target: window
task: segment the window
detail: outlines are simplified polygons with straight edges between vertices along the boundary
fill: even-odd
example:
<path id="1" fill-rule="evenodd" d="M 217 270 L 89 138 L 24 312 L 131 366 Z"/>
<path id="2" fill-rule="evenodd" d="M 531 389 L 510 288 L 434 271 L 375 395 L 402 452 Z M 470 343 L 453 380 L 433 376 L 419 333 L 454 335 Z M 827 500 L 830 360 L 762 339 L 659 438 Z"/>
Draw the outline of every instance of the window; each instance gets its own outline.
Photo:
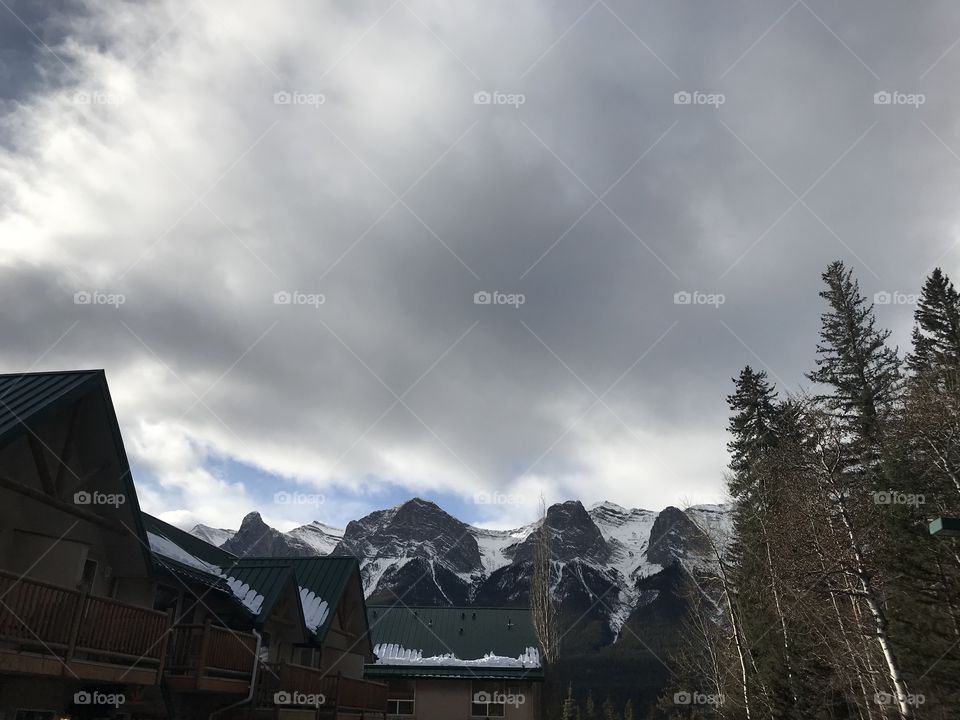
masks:
<path id="1" fill-rule="evenodd" d="M 470 717 L 487 717 L 494 718 L 503 717 L 505 713 L 505 705 L 506 697 L 502 683 L 487 681 L 474 681 L 472 684 Z"/>
<path id="2" fill-rule="evenodd" d="M 415 713 L 415 681 L 408 679 L 390 679 L 388 683 L 387 715 L 396 716 L 413 716 Z"/>

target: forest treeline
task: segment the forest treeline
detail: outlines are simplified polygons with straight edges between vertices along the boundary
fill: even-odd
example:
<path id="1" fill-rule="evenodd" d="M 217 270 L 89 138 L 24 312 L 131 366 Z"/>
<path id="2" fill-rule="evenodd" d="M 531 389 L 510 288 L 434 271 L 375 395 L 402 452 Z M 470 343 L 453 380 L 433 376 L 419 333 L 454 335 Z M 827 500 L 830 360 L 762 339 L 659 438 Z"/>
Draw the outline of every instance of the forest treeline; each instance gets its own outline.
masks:
<path id="1" fill-rule="evenodd" d="M 903 358 L 889 342 L 889 331 L 877 327 L 873 304 L 863 296 L 850 269 L 835 261 L 822 273 L 824 309 L 815 366 L 808 374 L 812 390 L 788 394 L 777 388 L 764 370 L 746 366 L 735 380 L 730 405 L 728 490 L 734 502 L 734 533 L 728 541 L 715 543 L 716 571 L 692 575 L 686 593 L 688 607 L 680 648 L 670 662 L 675 675 L 657 710 L 656 717 L 755 720 L 850 718 L 876 720 L 960 718 L 960 539 L 930 534 L 928 522 L 937 517 L 960 517 L 960 294 L 939 268 L 926 279 L 916 305 L 912 345 Z"/>

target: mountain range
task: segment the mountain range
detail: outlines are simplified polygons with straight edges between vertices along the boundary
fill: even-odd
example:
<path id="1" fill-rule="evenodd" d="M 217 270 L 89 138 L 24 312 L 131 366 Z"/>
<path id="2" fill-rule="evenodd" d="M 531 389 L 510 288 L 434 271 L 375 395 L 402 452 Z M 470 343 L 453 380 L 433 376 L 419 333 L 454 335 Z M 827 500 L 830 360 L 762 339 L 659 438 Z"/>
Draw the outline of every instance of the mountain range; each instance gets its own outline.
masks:
<path id="1" fill-rule="evenodd" d="M 553 591 L 561 609 L 561 627 L 577 628 L 563 639 L 564 653 L 588 653 L 616 645 L 647 645 L 670 631 L 663 618 L 677 616 L 678 584 L 682 577 L 708 570 L 713 564 L 713 547 L 723 545 L 730 533 L 732 517 L 730 505 L 699 505 L 682 510 L 670 506 L 659 512 L 626 508 L 604 501 L 587 509 L 577 500 L 550 505 L 545 520 L 550 530 L 554 580 Z M 543 521 L 505 532 L 466 525 L 430 501 L 414 498 L 393 508 L 375 511 L 339 529 L 316 521 L 284 533 L 267 525 L 257 511 L 247 514 L 237 531 L 197 525 L 190 531 L 197 537 L 239 555 L 299 556 L 320 555 L 349 555 L 359 558 L 365 593 L 370 603 L 402 602 L 407 605 L 470 604 L 489 606 L 527 606 L 532 552 Z"/>

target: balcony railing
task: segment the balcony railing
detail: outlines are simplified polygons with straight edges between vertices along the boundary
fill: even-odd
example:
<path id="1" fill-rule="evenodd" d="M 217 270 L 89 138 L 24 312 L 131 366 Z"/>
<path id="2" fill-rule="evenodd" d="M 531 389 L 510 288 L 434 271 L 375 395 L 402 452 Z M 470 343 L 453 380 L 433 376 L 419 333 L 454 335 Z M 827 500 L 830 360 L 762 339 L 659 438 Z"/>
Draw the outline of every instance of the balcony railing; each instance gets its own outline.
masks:
<path id="1" fill-rule="evenodd" d="M 103 679 L 142 684 L 157 684 L 162 671 L 171 621 L 170 614 L 15 575 L 0 570 L 0 652 L 3 656 L 18 655 L 17 661 L 0 659 L 0 668 L 36 674 L 75 675 L 80 678 Z"/>
<path id="2" fill-rule="evenodd" d="M 342 709 L 357 710 L 377 714 L 386 714 L 387 684 L 346 677 L 339 673 L 331 674 L 318 669 L 282 662 L 263 664 L 258 685 L 258 704 L 269 706 L 280 704 L 296 705 L 307 696 L 323 696 L 322 707 L 326 709 Z M 279 697 L 281 703 L 274 702 Z"/>
<path id="3" fill-rule="evenodd" d="M 169 657 L 166 668 L 169 683 L 175 688 L 185 690 L 221 690 L 225 692 L 248 692 L 256 656 L 256 637 L 251 634 L 213 625 L 209 621 L 204 624 L 183 624 L 174 626 Z"/>

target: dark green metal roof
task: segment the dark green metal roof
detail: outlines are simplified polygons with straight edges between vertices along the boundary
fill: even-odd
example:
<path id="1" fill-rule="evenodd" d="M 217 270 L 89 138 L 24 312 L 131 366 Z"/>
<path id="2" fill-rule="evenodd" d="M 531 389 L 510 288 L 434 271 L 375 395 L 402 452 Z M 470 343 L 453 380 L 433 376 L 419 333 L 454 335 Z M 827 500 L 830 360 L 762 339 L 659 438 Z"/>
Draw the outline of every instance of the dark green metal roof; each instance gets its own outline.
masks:
<path id="1" fill-rule="evenodd" d="M 372 678 L 411 677 L 482 680 L 493 679 L 542 681 L 544 677 L 542 668 L 498 667 L 474 666 L 465 667 L 447 666 L 391 665 L 367 664 L 364 670 L 365 677 Z"/>
<path id="2" fill-rule="evenodd" d="M 300 598 L 300 589 L 307 591 L 326 603 L 328 610 L 322 622 L 316 627 L 306 627 L 311 642 L 322 642 L 333 622 L 336 610 L 342 601 L 351 582 L 355 583 L 358 597 L 363 597 L 358 560 L 352 557 L 299 557 L 295 558 L 251 557 L 240 558 L 155 517 L 143 513 L 146 528 L 150 533 L 162 536 L 189 555 L 218 568 L 225 576 L 246 584 L 264 598 L 256 613 L 255 623 L 262 625 L 293 577 Z M 201 576 L 206 575 L 205 582 L 214 587 L 226 586 L 226 580 L 158 553 L 153 554 L 169 570 L 202 582 Z M 365 614 L 365 606 L 360 609 Z"/>
<path id="3" fill-rule="evenodd" d="M 425 658 L 451 653 L 461 660 L 479 659 L 490 653 L 511 658 L 519 657 L 530 647 L 539 648 L 529 609 L 461 607 L 432 607 L 378 606 L 370 605 L 368 609 L 368 620 L 374 645 L 385 644 L 396 644 L 410 650 L 419 650 Z"/>
<path id="4" fill-rule="evenodd" d="M 248 562 L 290 568 L 294 571 L 298 586 L 310 592 L 327 603 L 329 610 L 323 623 L 316 628 L 308 628 L 314 635 L 317 641 L 323 641 L 333 621 L 336 608 L 340 605 L 351 579 L 359 585 L 359 597 L 363 597 L 358 560 L 352 557 L 341 557 L 319 556 L 313 557 L 279 558 L 255 558 L 240 561 L 241 563 Z"/>
<path id="5" fill-rule="evenodd" d="M 0 376 L 0 444 L 4 444 L 24 430 L 23 425 L 40 420 L 62 405 L 77 398 L 89 389 L 89 384 L 105 378 L 102 370 L 75 371 L 8 374 Z"/>
<path id="6" fill-rule="evenodd" d="M 220 565 L 221 569 L 227 578 L 228 585 L 235 580 L 247 585 L 264 598 L 260 606 L 256 611 L 255 623 L 260 626 L 265 623 L 277 602 L 291 587 L 296 589 L 297 585 L 295 572 L 289 564 L 279 564 L 271 562 L 269 558 L 250 558 L 236 560 Z M 303 616 L 299 592 L 295 592 L 297 605 L 297 612 Z"/>
<path id="7" fill-rule="evenodd" d="M 229 563 L 237 559 L 234 554 L 213 545 L 153 516 L 146 513 L 142 513 L 143 520 L 145 528 L 148 532 L 165 537 L 188 553 L 210 564 L 217 565 Z"/>

